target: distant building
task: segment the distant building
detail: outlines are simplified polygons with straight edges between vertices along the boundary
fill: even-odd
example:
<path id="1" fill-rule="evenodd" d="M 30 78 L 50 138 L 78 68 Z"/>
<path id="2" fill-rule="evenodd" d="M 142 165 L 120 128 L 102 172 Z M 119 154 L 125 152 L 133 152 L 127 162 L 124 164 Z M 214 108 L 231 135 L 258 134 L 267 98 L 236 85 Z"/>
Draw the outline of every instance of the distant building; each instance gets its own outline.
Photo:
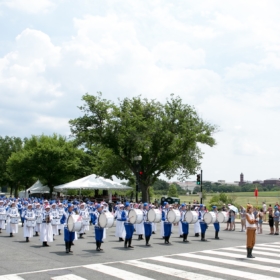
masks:
<path id="1" fill-rule="evenodd" d="M 262 185 L 264 186 L 271 185 L 280 186 L 280 179 L 276 178 L 270 178 L 272 179 L 268 179 L 264 180 Z"/>
<path id="2" fill-rule="evenodd" d="M 240 177 L 239 186 L 241 186 L 245 184 L 244 179 L 244 174 L 242 173 L 241 172 Z"/>
<path id="3" fill-rule="evenodd" d="M 255 180 L 254 182 L 253 180 L 253 184 L 258 184 L 263 185 L 264 181 L 259 180 Z"/>

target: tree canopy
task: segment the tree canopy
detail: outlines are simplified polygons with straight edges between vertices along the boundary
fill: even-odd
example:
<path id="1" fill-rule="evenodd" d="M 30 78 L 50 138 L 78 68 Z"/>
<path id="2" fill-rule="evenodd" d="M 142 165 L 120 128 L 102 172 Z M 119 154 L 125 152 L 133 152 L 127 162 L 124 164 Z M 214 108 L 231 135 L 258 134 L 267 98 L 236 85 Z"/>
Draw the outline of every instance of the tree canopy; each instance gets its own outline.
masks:
<path id="1" fill-rule="evenodd" d="M 20 151 L 22 148 L 23 141 L 18 137 L 11 137 L 7 136 L 4 138 L 0 136 L 0 185 L 9 185 L 13 188 L 13 185 L 18 183 L 11 176 L 7 169 L 7 162 L 12 153 Z"/>
<path id="2" fill-rule="evenodd" d="M 139 181 L 139 185 L 142 191 L 142 199 L 148 202 L 148 189 L 162 173 L 169 178 L 177 175 L 181 179 L 187 178 L 190 174 L 194 174 L 199 167 L 202 156 L 198 143 L 205 144 L 211 146 L 216 145 L 213 137 L 216 127 L 202 120 L 193 107 L 182 103 L 182 98 L 172 96 L 163 104 L 154 100 L 143 99 L 139 96 L 131 99 L 127 98 L 120 100 L 118 104 L 102 98 L 102 94 L 98 92 L 95 96 L 87 94 L 83 96 L 84 105 L 79 108 L 83 115 L 70 121 L 71 132 L 78 144 L 87 148 L 96 161 L 95 173 L 109 178 L 114 175 L 121 179 L 129 179 L 132 175 L 137 176 L 140 168 L 143 173 Z M 134 158 L 139 155 L 143 156 L 138 166 L 134 163 Z"/>
<path id="3" fill-rule="evenodd" d="M 39 179 L 50 187 L 50 192 L 52 193 L 54 185 L 58 185 L 89 174 L 92 172 L 92 159 L 83 151 L 75 147 L 73 141 L 67 141 L 66 137 L 55 135 L 51 136 L 47 136 L 43 135 L 39 136 L 33 136 L 29 139 L 25 139 L 23 148 L 18 152 L 12 154 L 7 162 L 7 168 L 12 177 L 21 180 L 32 177 L 35 177 Z"/>

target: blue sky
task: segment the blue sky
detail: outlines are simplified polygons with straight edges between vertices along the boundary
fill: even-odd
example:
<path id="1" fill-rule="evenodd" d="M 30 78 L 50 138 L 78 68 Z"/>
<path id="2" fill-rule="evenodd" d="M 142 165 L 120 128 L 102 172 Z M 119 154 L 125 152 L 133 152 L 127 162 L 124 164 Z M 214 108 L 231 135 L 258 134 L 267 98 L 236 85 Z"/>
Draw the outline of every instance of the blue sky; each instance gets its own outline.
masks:
<path id="1" fill-rule="evenodd" d="M 171 92 L 181 96 L 185 102 L 195 107 L 204 119 L 220 127 L 216 137 L 218 144 L 215 148 L 201 147 L 205 153 L 202 167 L 205 179 L 233 181 L 238 180 L 241 172 L 245 173 L 245 180 L 265 179 L 272 177 L 279 177 L 278 164 L 280 154 L 278 124 L 280 117 L 280 34 L 280 1 L 224 1 L 220 0 L 206 1 L 173 1 L 79 0 L 0 0 L 0 135 L 27 137 L 33 135 L 58 133 L 69 136 L 68 120 L 80 116 L 77 106 L 81 104 L 81 96 L 87 92 L 91 94 L 101 91 L 104 97 L 115 101 L 119 98 L 141 95 L 164 102 Z"/>

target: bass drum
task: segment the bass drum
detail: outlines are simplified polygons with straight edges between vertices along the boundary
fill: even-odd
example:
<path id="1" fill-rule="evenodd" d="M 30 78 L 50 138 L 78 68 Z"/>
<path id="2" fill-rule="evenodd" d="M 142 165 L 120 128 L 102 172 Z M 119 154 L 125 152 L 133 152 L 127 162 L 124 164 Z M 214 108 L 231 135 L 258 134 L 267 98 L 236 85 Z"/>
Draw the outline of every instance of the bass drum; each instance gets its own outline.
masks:
<path id="1" fill-rule="evenodd" d="M 78 232 L 80 231 L 82 227 L 82 223 L 81 216 L 79 215 L 69 215 L 68 219 L 67 220 L 67 227 L 70 232 Z"/>
<path id="2" fill-rule="evenodd" d="M 5 214 L 0 214 L 0 221 L 5 220 L 7 219 L 7 215 Z"/>
<path id="3" fill-rule="evenodd" d="M 35 227 L 36 225 L 36 220 L 27 220 L 26 222 L 26 226 L 29 227 Z"/>
<path id="4" fill-rule="evenodd" d="M 198 213 L 195 211 L 187 211 L 184 218 L 187 223 L 191 224 L 195 224 L 198 220 Z"/>
<path id="5" fill-rule="evenodd" d="M 98 220 L 98 225 L 103 228 L 111 228 L 113 226 L 114 222 L 114 216 L 109 212 L 104 212 L 100 214 Z"/>
<path id="6" fill-rule="evenodd" d="M 10 223 L 13 224 L 18 224 L 19 222 L 19 218 L 17 217 L 11 217 L 10 219 Z"/>
<path id="7" fill-rule="evenodd" d="M 180 211 L 179 210 L 171 209 L 173 210 L 169 210 L 167 214 L 167 221 L 171 223 L 176 223 L 180 221 L 181 217 Z"/>
<path id="8" fill-rule="evenodd" d="M 139 209 L 131 209 L 129 212 L 128 216 L 129 220 L 130 223 L 135 224 L 140 224 L 143 220 L 143 211 Z"/>
<path id="9" fill-rule="evenodd" d="M 162 214 L 160 210 L 158 209 L 150 209 L 147 214 L 147 220 L 150 222 L 158 223 L 160 222 L 162 218 Z"/>
<path id="10" fill-rule="evenodd" d="M 217 221 L 220 223 L 227 223 L 228 219 L 228 213 L 223 211 L 221 213 L 220 211 L 217 215 Z"/>
<path id="11" fill-rule="evenodd" d="M 207 224 L 211 224 L 216 222 L 217 218 L 216 214 L 213 212 L 206 212 L 203 216 L 204 222 Z"/>

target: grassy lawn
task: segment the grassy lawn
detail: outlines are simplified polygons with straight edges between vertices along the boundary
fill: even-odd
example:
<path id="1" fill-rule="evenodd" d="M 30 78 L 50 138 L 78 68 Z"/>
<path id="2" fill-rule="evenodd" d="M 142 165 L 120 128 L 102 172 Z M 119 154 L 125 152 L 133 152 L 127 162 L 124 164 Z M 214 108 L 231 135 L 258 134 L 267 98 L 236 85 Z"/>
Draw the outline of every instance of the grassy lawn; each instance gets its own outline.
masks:
<path id="1" fill-rule="evenodd" d="M 254 197 L 254 193 L 250 192 L 243 192 L 229 193 L 225 193 L 229 196 L 233 196 L 237 199 L 235 199 L 236 204 L 246 207 L 246 204 L 249 203 L 253 204 L 255 206 L 261 207 L 263 201 L 265 202 L 268 207 L 271 203 L 273 207 L 274 206 L 276 202 L 280 202 L 280 192 L 276 191 L 272 191 L 270 192 L 259 192 L 258 200 L 258 204 L 256 198 Z M 179 196 L 181 203 L 188 203 L 193 201 L 194 199 L 199 201 L 200 203 L 200 199 L 198 195 L 192 195 L 186 196 Z M 207 194 L 206 199 L 202 203 L 207 205 L 214 194 Z M 158 196 L 157 196 L 156 198 L 162 198 Z"/>

